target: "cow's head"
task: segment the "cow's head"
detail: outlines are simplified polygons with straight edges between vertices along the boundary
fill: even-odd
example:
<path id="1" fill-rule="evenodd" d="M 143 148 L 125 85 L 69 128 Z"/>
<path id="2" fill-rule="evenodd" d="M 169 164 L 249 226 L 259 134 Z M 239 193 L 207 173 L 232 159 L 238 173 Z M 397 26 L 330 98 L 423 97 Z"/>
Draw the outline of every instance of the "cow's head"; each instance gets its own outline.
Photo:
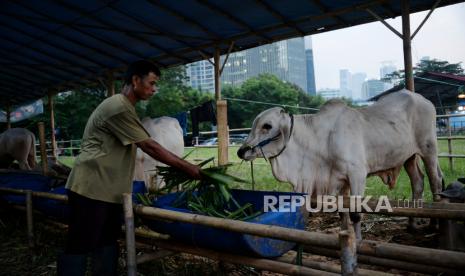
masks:
<path id="1" fill-rule="evenodd" d="M 238 151 L 237 154 L 240 158 L 249 161 L 258 157 L 269 158 L 273 158 L 280 154 L 284 150 L 292 132 L 293 124 L 293 119 L 292 115 L 285 111 L 283 108 L 276 107 L 264 111 L 257 116 L 254 121 L 250 132 L 247 139 Z"/>

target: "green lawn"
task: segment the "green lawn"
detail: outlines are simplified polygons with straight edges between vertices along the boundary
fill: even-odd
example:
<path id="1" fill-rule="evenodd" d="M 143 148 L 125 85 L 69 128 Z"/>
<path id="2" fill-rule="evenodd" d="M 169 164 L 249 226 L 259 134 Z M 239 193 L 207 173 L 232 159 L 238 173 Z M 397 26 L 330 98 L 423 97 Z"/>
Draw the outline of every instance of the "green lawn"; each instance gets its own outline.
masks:
<path id="1" fill-rule="evenodd" d="M 403 168 L 395 188 L 391 190 L 377 177 L 371 177 L 367 180 L 366 195 L 377 197 L 381 195 L 386 195 L 391 199 L 399 199 L 410 198 L 411 194 L 411 189 L 409 179 Z M 260 190 L 291 191 L 293 187 L 288 183 L 282 183 L 275 180 L 272 174 L 270 165 L 263 159 L 258 159 L 253 162 L 254 167 L 255 189 Z M 229 148 L 229 161 L 235 164 L 227 171 L 231 174 L 247 180 L 251 183 L 251 166 L 250 162 L 244 162 L 239 159 L 236 154 L 238 146 L 233 146 Z M 447 158 L 440 158 L 440 166 L 445 177 L 446 184 L 456 180 L 458 177 L 465 176 L 465 159 L 458 158 L 454 159 L 454 170 L 449 170 L 449 162 Z M 192 162 L 197 163 L 208 158 L 217 156 L 217 148 L 189 148 L 185 150 L 185 154 L 192 152 L 186 159 Z M 465 154 L 465 141 L 453 141 L 453 154 Z M 427 201 L 432 199 L 427 178 L 425 175 L 425 191 L 424 196 Z M 448 153 L 447 141 L 440 140 L 439 143 L 439 153 Z M 74 161 L 74 157 L 61 157 L 59 160 L 72 167 Z M 236 188 L 247 189 L 252 189 L 252 184 L 237 184 Z M 215 165 L 217 160 L 215 159 Z"/>

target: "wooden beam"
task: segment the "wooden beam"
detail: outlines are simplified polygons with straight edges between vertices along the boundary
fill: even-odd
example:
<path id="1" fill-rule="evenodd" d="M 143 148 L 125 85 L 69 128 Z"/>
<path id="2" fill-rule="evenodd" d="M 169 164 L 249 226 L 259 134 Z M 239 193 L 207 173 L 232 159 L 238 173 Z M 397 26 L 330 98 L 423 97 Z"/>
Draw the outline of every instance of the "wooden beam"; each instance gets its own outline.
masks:
<path id="1" fill-rule="evenodd" d="M 106 40 L 87 31 L 84 31 L 74 27 L 72 23 L 64 21 L 61 21 L 57 19 L 52 17 L 48 14 L 19 2 L 14 2 L 17 4 L 30 11 L 34 13 L 39 14 L 44 17 L 48 20 L 54 22 L 58 22 L 63 25 L 71 29 L 81 33 L 94 39 L 101 42 L 116 48 L 121 49 L 121 48 L 111 44 Z M 123 63 L 126 63 L 126 61 L 116 55 L 111 54 L 111 51 L 107 51 L 85 44 L 80 41 L 69 36 L 68 33 L 59 33 L 60 28 L 47 32 L 56 36 L 64 39 L 85 48 L 90 49 L 100 54 Z M 26 19 L 22 19 L 23 22 L 27 21 L 27 23 L 37 28 L 41 28 L 31 20 Z M 13 17 L 18 20 L 21 20 L 21 17 Z M 122 51 L 129 52 L 128 49 Z"/>
<path id="2" fill-rule="evenodd" d="M 422 27 L 428 19 L 439 4 L 441 1 L 442 0 L 437 0 L 434 4 L 430 11 L 429 12 L 418 27 L 417 28 L 411 36 L 411 40 L 412 40 Z"/>
<path id="3" fill-rule="evenodd" d="M 207 7 L 214 12 L 226 17 L 233 22 L 238 25 L 246 29 L 251 33 L 255 35 L 263 38 L 268 43 L 269 43 L 273 42 L 271 38 L 263 34 L 263 32 L 259 32 L 257 31 L 248 24 L 239 18 L 233 15 L 225 10 L 221 8 L 217 5 L 212 3 L 205 0 L 195 0 L 199 3 Z"/>
<path id="4" fill-rule="evenodd" d="M 281 20 L 282 23 L 290 28 L 295 30 L 301 36 L 305 36 L 305 32 L 302 29 L 292 22 L 289 22 L 289 20 L 283 16 L 280 12 L 275 9 L 269 4 L 268 3 L 263 1 L 264 0 L 256 0 L 254 1 L 263 7 L 271 14 L 276 18 L 279 20 Z"/>
<path id="5" fill-rule="evenodd" d="M 50 121 L 51 141 L 51 145 L 52 155 L 56 162 L 58 160 L 57 151 L 56 139 L 55 134 L 55 122 L 54 105 L 53 100 L 54 94 L 50 92 L 48 94 L 48 106 L 50 114 Z"/>
<path id="6" fill-rule="evenodd" d="M 367 8 L 366 11 L 379 21 L 395 34 L 400 38 L 402 39 L 403 37 L 401 33 L 400 33 L 394 28 L 386 22 L 383 18 L 378 15 L 373 11 L 371 9 Z"/>
<path id="7" fill-rule="evenodd" d="M 402 19 L 403 41 L 404 67 L 405 75 L 405 83 L 406 89 L 410 90 L 410 91 L 414 92 L 413 64 L 412 63 L 411 41 L 410 26 L 410 9 L 409 0 L 401 0 L 402 14 Z"/>
<path id="8" fill-rule="evenodd" d="M 158 35 L 162 35 L 167 37 L 178 43 L 182 44 L 190 48 L 198 51 L 204 54 L 206 54 L 203 50 L 203 49 L 190 43 L 184 41 L 178 37 L 178 35 L 165 32 L 160 29 L 152 24 L 147 23 L 147 22 L 137 18 L 126 11 L 115 6 L 111 4 L 107 7 L 125 16 L 150 29 L 155 31 Z M 205 39 L 203 38 L 198 38 L 203 40 Z"/>
<path id="9" fill-rule="evenodd" d="M 47 157 L 46 148 L 45 131 L 44 122 L 38 122 L 39 137 L 40 145 L 41 160 L 42 164 L 42 169 L 43 175 L 47 175 L 48 173 L 48 164 Z"/>
<path id="10" fill-rule="evenodd" d="M 26 36 L 33 38 L 33 39 L 49 46 L 50 47 L 54 48 L 67 53 L 71 55 L 87 61 L 91 63 L 95 64 L 99 66 L 105 66 L 104 64 L 94 60 L 84 55 L 75 52 L 65 47 L 61 47 L 57 44 L 49 42 L 45 36 L 37 34 L 32 34 L 19 28 L 12 24 L 7 24 L 9 29 Z M 16 42 L 16 44 L 21 44 L 21 47 L 27 48 L 51 57 L 57 60 L 64 60 L 71 63 L 72 61 L 67 58 L 62 58 L 64 57 L 57 56 L 52 53 L 33 47 L 34 43 L 28 42 L 30 43 L 20 43 Z M 41 28 L 35 27 L 39 30 Z M 95 74 L 98 71 L 94 71 Z"/>
<path id="11" fill-rule="evenodd" d="M 318 7 L 323 13 L 327 13 L 329 10 L 330 9 L 319 0 L 311 0 L 311 4 L 312 3 Z M 346 21 L 341 17 L 338 15 L 331 15 L 330 17 L 335 19 L 338 22 L 342 24 L 348 25 L 347 21 Z"/>
<path id="12" fill-rule="evenodd" d="M 318 275 L 325 276 L 334 276 L 338 274 L 296 265 L 272 260 L 263 258 L 256 258 L 242 255 L 223 252 L 219 252 L 214 250 L 201 248 L 194 246 L 185 245 L 175 241 L 171 241 L 154 240 L 152 243 L 158 246 L 172 251 L 183 252 L 195 255 L 202 256 L 215 260 L 242 265 L 251 266 L 263 270 L 289 275 L 310 275 L 314 276 Z"/>
<path id="13" fill-rule="evenodd" d="M 8 104 L 6 108 L 6 128 L 9 129 L 11 128 L 11 104 Z"/>
<path id="14" fill-rule="evenodd" d="M 138 35 L 129 33 L 125 33 L 125 35 L 139 41 L 144 43 L 152 47 L 161 51 L 161 52 L 176 58 L 183 61 L 188 63 L 192 61 L 187 58 L 177 54 L 169 49 L 163 47 L 158 44 L 148 40 Z M 91 19 L 104 25 L 111 27 L 116 27 L 115 25 L 96 16 L 92 14 L 88 13 L 83 9 L 76 5 L 60 0 L 55 0 L 62 6 L 67 9 L 77 12 L 83 16 Z"/>
<path id="15" fill-rule="evenodd" d="M 132 200 L 132 193 L 124 193 L 123 196 L 123 204 L 125 224 L 126 239 L 127 261 L 127 276 L 137 276 L 137 268 L 136 257 L 135 244 L 134 221 L 133 207 Z"/>
<path id="16" fill-rule="evenodd" d="M 181 14 L 177 11 L 174 10 L 160 1 L 158 0 L 146 0 L 153 5 L 158 9 L 160 9 L 176 17 L 182 21 L 186 21 L 187 22 L 198 29 L 206 33 L 210 38 L 207 37 L 207 39 L 218 41 L 221 41 L 222 39 L 220 35 L 210 30 L 199 22 L 182 14 Z"/>

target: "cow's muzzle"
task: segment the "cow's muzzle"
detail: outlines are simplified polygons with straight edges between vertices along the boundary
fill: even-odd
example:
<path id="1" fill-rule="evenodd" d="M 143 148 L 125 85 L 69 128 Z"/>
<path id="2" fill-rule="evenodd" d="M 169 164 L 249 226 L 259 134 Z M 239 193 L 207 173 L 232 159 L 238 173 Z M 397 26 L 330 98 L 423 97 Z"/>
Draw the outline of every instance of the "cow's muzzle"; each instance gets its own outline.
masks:
<path id="1" fill-rule="evenodd" d="M 238 151 L 237 150 L 237 154 L 240 159 L 244 159 L 245 153 L 253 148 L 248 145 L 246 145 L 241 147 L 240 147 Z"/>

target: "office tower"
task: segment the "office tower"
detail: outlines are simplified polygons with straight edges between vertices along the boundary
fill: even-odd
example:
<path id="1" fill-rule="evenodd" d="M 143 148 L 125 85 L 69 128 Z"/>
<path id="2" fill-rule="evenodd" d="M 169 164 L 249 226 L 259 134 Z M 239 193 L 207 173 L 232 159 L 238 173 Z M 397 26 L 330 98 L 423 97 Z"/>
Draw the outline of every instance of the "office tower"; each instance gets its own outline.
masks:
<path id="1" fill-rule="evenodd" d="M 358 72 L 360 73 L 356 73 L 352 74 L 351 80 L 351 84 L 352 98 L 355 99 L 359 99 L 363 98 L 362 93 L 362 86 L 365 81 L 367 77 L 368 76 L 364 73 Z"/>
<path id="2" fill-rule="evenodd" d="M 316 91 L 315 76 L 314 69 L 313 52 L 312 41 L 310 36 L 304 37 L 305 45 L 306 68 L 307 70 L 307 92 L 311 95 L 316 95 Z"/>
<path id="3" fill-rule="evenodd" d="M 351 75 L 350 71 L 346 69 L 343 69 L 339 71 L 340 79 L 340 91 L 341 97 L 350 98 L 352 98 L 351 81 Z"/>
<path id="4" fill-rule="evenodd" d="M 214 69 L 212 64 L 207 60 L 203 60 L 197 62 L 191 63 L 186 66 L 186 75 L 188 78 L 188 85 L 194 88 L 201 90 L 201 91 L 214 92 Z"/>
<path id="5" fill-rule="evenodd" d="M 362 86 L 362 91 L 363 99 L 365 99 L 365 100 L 375 96 L 381 93 L 385 90 L 384 87 L 384 82 L 381 81 L 376 79 L 372 79 L 365 81 Z"/>
<path id="6" fill-rule="evenodd" d="M 250 78 L 264 73 L 273 74 L 283 81 L 295 84 L 304 91 L 307 91 L 307 73 L 304 43 L 304 39 L 301 37 L 273 43 L 250 49 L 233 53 L 230 54 L 224 67 L 220 82 L 224 85 L 240 86 L 244 81 Z M 206 91 L 214 91 L 214 77 L 213 66 L 207 61 L 199 61 L 188 65 L 187 75 L 189 78 L 188 84 L 195 88 L 200 88 Z M 226 56 L 221 56 L 222 63 Z"/>

